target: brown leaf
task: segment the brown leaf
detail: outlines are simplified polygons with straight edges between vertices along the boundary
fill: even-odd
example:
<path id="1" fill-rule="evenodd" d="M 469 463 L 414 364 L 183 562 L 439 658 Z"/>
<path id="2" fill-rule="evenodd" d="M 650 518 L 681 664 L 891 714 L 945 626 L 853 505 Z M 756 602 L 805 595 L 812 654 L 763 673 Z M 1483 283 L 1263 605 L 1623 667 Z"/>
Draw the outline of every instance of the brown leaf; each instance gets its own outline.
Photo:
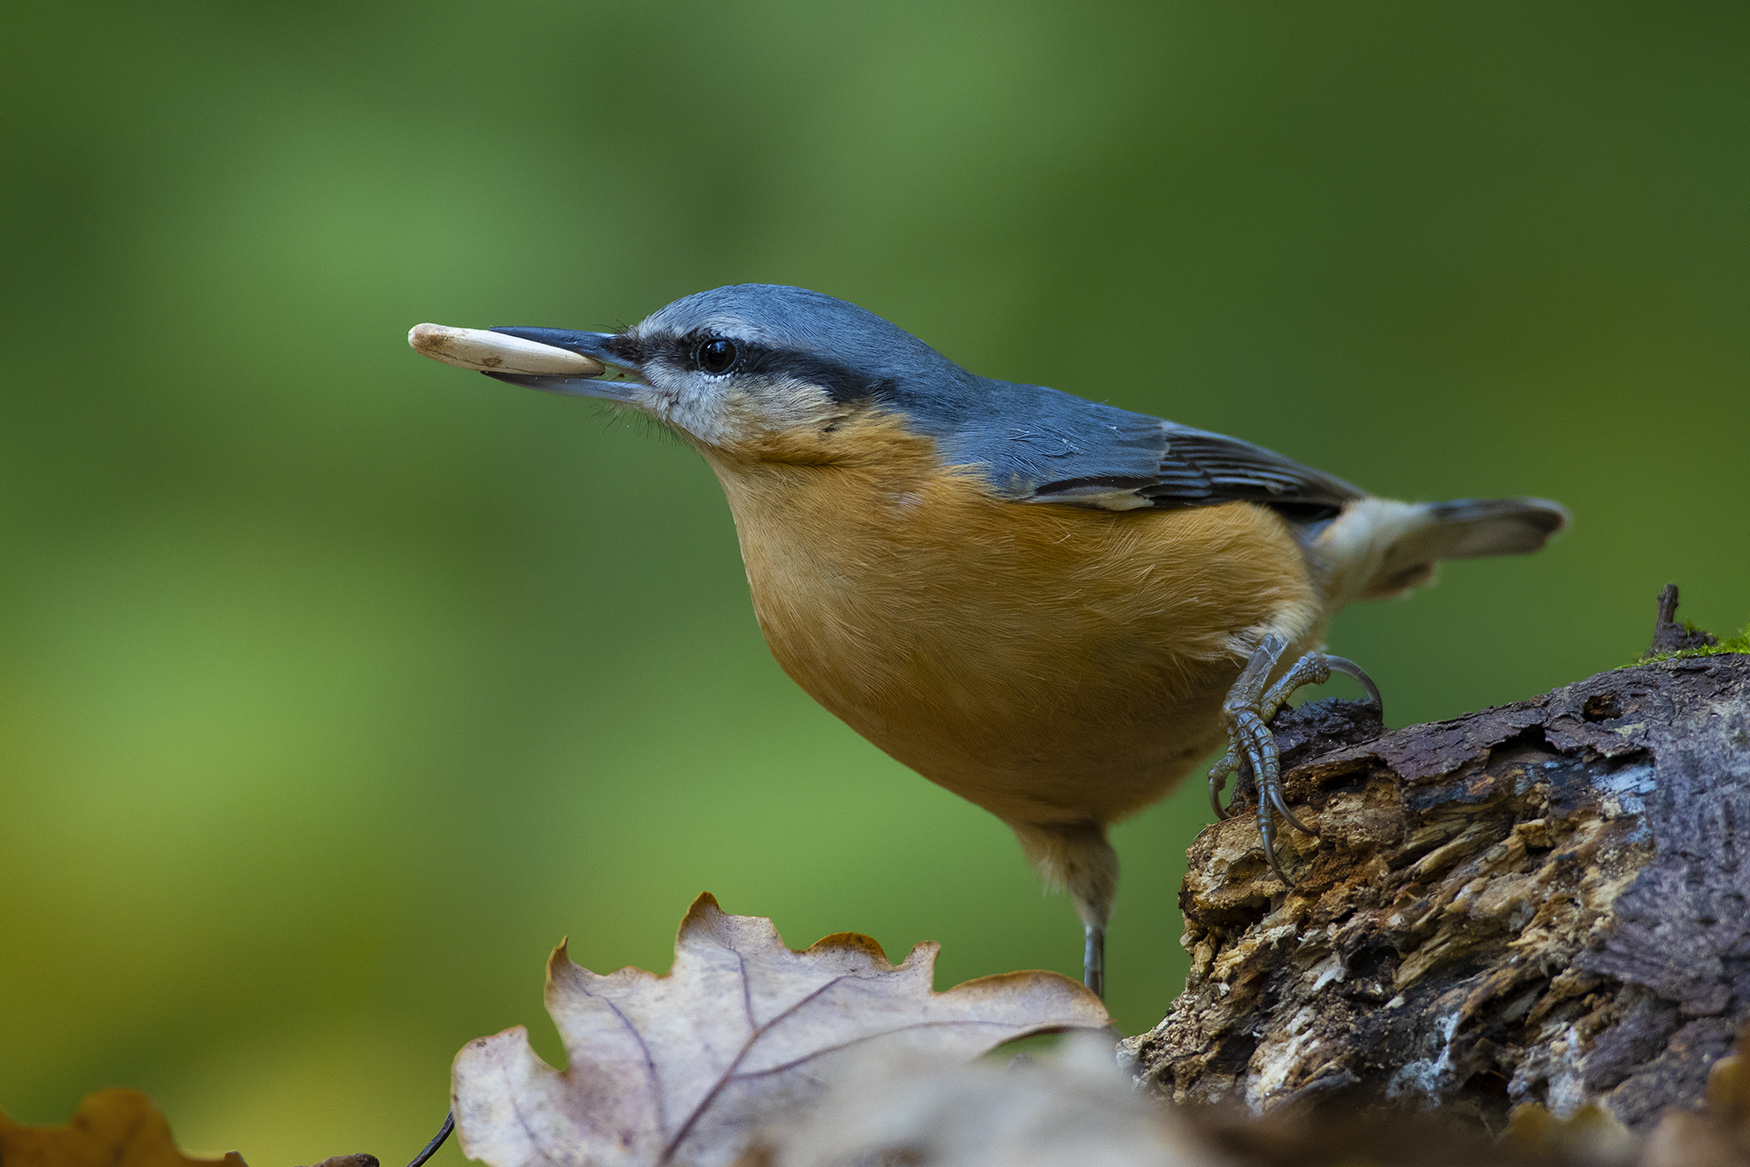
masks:
<path id="1" fill-rule="evenodd" d="M 0 1114 L 0 1163 L 7 1167 L 246 1167 L 240 1155 L 232 1151 L 222 1159 L 193 1159 L 177 1149 L 166 1120 L 146 1095 L 134 1090 L 111 1089 L 88 1095 L 80 1104 L 68 1125 L 52 1127 L 22 1126 Z"/>
<path id="2" fill-rule="evenodd" d="M 1110 1022 L 1098 998 L 1074 981 L 1053 972 L 1018 972 L 970 981 L 940 994 L 930 990 L 936 944 L 918 944 L 900 966 L 891 966 L 874 940 L 850 932 L 829 936 L 802 953 L 786 948 L 769 919 L 725 915 L 708 893 L 697 899 L 680 926 L 673 969 L 664 977 L 630 967 L 603 977 L 571 963 L 562 944 L 549 963 L 546 1004 L 560 1031 L 570 1064 L 562 1074 L 535 1057 L 521 1026 L 469 1044 L 455 1059 L 453 1093 L 457 1132 L 465 1155 L 497 1167 L 625 1165 L 631 1167 L 679 1162 L 702 1167 L 732 1163 L 761 1126 L 797 1114 L 819 1098 L 830 1072 L 852 1052 L 911 1052 L 970 1059 L 1009 1039 L 1051 1029 L 1105 1026 Z"/>

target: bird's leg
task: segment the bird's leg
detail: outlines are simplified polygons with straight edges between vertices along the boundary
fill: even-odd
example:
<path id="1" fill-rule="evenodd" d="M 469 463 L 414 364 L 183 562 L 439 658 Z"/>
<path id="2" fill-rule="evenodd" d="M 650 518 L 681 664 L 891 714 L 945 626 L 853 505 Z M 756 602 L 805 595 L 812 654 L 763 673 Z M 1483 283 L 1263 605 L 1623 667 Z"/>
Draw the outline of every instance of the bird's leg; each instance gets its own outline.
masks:
<path id="1" fill-rule="evenodd" d="M 1069 890 L 1084 928 L 1084 985 L 1103 997 L 1105 933 L 1114 902 L 1119 872 L 1118 857 L 1109 843 L 1105 824 L 1083 819 L 1077 822 L 1010 823 L 1027 855 L 1045 877 L 1048 886 L 1061 885 Z"/>
<path id="2" fill-rule="evenodd" d="M 1084 964 L 1084 985 L 1103 999 L 1104 995 L 1104 968 L 1105 932 L 1104 924 L 1089 922 L 1084 925 L 1085 939 Z"/>
<path id="3" fill-rule="evenodd" d="M 1274 670 L 1287 646 L 1286 639 L 1277 634 L 1268 635 L 1248 661 L 1241 674 L 1231 687 L 1223 705 L 1223 720 L 1229 736 L 1229 748 L 1209 771 L 1209 795 L 1212 808 L 1218 819 L 1225 820 L 1234 813 L 1221 805 L 1221 794 L 1228 776 L 1236 772 L 1247 755 L 1236 735 L 1231 711 L 1237 704 L 1242 709 L 1248 704 L 1256 705 L 1261 700 L 1270 673 Z M 1254 780 L 1261 773 L 1254 764 Z"/>
<path id="4" fill-rule="evenodd" d="M 1302 656 L 1273 684 L 1267 684 L 1289 646 L 1286 638 L 1274 633 L 1265 637 L 1231 688 L 1223 704 L 1222 712 L 1230 747 L 1210 771 L 1210 800 L 1219 819 L 1232 815 L 1219 804 L 1224 780 L 1244 763 L 1251 769 L 1258 793 L 1258 818 L 1262 845 L 1271 871 L 1286 885 L 1291 885 L 1276 856 L 1274 818 L 1277 813 L 1291 826 L 1306 833 L 1317 834 L 1294 816 L 1284 800 L 1279 769 L 1279 753 L 1268 723 L 1296 690 L 1307 684 L 1323 684 L 1334 671 L 1351 676 L 1364 686 L 1375 706 L 1383 712 L 1383 704 L 1376 685 L 1359 666 L 1346 659 L 1312 651 Z"/>

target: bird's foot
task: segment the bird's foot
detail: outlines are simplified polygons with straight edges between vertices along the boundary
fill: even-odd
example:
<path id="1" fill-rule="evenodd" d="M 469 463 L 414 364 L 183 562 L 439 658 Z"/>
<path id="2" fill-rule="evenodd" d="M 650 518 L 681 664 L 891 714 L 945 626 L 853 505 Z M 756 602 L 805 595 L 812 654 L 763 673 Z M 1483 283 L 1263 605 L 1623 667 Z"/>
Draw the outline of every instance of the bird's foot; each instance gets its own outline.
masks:
<path id="1" fill-rule="evenodd" d="M 1220 794 L 1228 776 L 1247 766 L 1257 788 L 1259 829 L 1264 853 L 1272 872 L 1287 886 L 1292 886 L 1276 855 L 1274 817 L 1279 814 L 1289 825 L 1309 835 L 1318 833 L 1296 819 L 1284 801 L 1277 744 L 1267 724 L 1295 691 L 1304 685 L 1325 683 L 1334 671 L 1348 675 L 1360 682 L 1377 708 L 1384 710 L 1377 686 L 1359 666 L 1346 659 L 1312 651 L 1302 656 L 1273 684 L 1268 682 L 1289 646 L 1286 638 L 1274 633 L 1265 637 L 1228 693 L 1221 710 L 1230 747 L 1209 773 L 1209 795 L 1218 819 L 1226 819 L 1233 813 L 1221 805 Z"/>

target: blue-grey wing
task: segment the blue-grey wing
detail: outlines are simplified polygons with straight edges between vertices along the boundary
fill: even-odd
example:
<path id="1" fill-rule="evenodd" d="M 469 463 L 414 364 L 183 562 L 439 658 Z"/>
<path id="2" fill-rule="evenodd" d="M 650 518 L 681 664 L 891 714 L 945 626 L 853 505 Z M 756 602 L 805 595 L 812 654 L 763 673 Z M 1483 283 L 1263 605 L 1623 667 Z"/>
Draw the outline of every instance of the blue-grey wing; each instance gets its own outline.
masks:
<path id="1" fill-rule="evenodd" d="M 1230 437 L 1111 407 L 1040 387 L 1001 383 L 1001 395 L 981 421 L 961 418 L 946 451 L 955 461 L 985 465 L 993 486 L 1015 501 L 1073 504 L 1117 510 L 1194 507 L 1243 500 L 1272 505 L 1295 519 L 1312 520 L 1328 517 L 1366 493 L 1348 483 L 1262 447 Z"/>

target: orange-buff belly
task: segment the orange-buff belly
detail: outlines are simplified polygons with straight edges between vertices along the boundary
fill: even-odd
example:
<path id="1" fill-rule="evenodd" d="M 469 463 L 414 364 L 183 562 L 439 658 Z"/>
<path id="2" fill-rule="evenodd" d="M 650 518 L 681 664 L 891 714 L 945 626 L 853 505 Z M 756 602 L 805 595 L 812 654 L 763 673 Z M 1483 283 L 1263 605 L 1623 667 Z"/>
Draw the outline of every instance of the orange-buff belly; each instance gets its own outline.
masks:
<path id="1" fill-rule="evenodd" d="M 878 457 L 852 465 L 730 460 L 706 451 L 728 494 L 761 627 L 778 662 L 815 699 L 896 760 L 1012 823 L 1110 822 L 1158 799 L 1220 742 L 1219 704 L 1259 635 L 1274 630 L 1309 648 L 1322 633 L 1320 607 L 1302 552 L 1286 525 L 1269 509 L 1244 502 L 1184 510 L 1115 512 L 1003 501 L 967 470 L 941 467 L 928 441 L 892 442 Z"/>

